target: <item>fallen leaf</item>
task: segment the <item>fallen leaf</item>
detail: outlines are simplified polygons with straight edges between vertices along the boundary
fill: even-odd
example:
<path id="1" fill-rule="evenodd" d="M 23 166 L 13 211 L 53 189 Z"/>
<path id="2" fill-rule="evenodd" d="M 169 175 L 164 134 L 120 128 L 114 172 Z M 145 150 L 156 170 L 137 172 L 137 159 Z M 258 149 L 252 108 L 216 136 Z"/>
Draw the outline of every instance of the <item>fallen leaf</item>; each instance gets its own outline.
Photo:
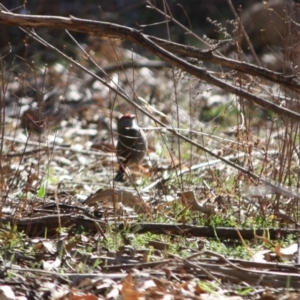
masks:
<path id="1" fill-rule="evenodd" d="M 113 189 L 108 189 L 106 190 L 99 190 L 87 198 L 84 204 L 89 206 L 93 206 L 96 204 L 101 205 L 101 203 L 103 203 L 113 205 L 114 202 L 117 203 L 119 202 L 126 206 L 133 208 L 136 213 L 145 213 L 150 211 L 149 207 L 141 197 L 141 196 L 128 191 L 124 191 Z"/>
<path id="2" fill-rule="evenodd" d="M 211 215 L 215 213 L 215 208 L 213 205 L 203 204 L 204 205 L 199 204 L 197 200 L 193 191 L 185 191 L 187 192 L 183 192 L 178 200 L 181 204 L 189 209 L 189 210 L 194 211 L 199 211 L 208 215 Z"/>
<path id="3" fill-rule="evenodd" d="M 133 288 L 133 283 L 132 276 L 130 273 L 124 280 L 122 286 L 121 294 L 123 299 L 126 300 L 138 300 L 145 297 L 144 293 L 139 292 Z"/>

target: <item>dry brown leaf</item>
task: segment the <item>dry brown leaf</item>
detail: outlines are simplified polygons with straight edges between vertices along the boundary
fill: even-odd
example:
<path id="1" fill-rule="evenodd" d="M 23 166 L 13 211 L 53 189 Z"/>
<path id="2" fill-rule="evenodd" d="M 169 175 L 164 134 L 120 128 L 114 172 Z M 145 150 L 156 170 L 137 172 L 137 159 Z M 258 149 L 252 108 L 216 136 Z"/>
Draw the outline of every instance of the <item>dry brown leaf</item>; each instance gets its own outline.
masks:
<path id="1" fill-rule="evenodd" d="M 123 299 L 126 300 L 138 300 L 144 297 L 145 296 L 144 293 L 143 293 L 136 291 L 133 287 L 133 283 L 132 276 L 133 275 L 129 274 L 128 275 L 124 280 L 122 286 L 121 294 Z"/>
<path id="2" fill-rule="evenodd" d="M 105 190 L 99 190 L 87 198 L 87 200 L 83 203 L 90 206 L 93 206 L 97 204 L 100 205 L 102 204 L 107 205 L 107 203 L 112 206 L 114 202 L 117 203 L 119 202 L 126 206 L 133 208 L 136 213 L 145 213 L 150 211 L 149 207 L 139 195 L 136 195 L 131 192 L 127 191 L 123 191 L 114 189 L 109 189 Z"/>
<path id="3" fill-rule="evenodd" d="M 182 205 L 186 207 L 190 210 L 195 211 L 199 211 L 208 215 L 211 215 L 215 213 L 215 209 L 213 205 L 208 205 L 206 204 L 200 205 L 196 199 L 195 195 L 193 191 L 185 191 L 187 192 L 183 192 L 178 200 Z"/>
<path id="4" fill-rule="evenodd" d="M 80 243 L 81 242 L 80 237 L 76 237 L 75 240 L 74 240 L 71 242 L 66 243 L 64 249 L 68 252 L 69 252 L 79 244 L 77 243 Z"/>
<path id="5" fill-rule="evenodd" d="M 99 300 L 97 299 L 99 298 L 92 294 L 86 294 L 76 293 L 75 295 L 75 292 L 69 292 L 68 294 L 63 296 L 64 297 L 57 298 L 54 300 Z"/>

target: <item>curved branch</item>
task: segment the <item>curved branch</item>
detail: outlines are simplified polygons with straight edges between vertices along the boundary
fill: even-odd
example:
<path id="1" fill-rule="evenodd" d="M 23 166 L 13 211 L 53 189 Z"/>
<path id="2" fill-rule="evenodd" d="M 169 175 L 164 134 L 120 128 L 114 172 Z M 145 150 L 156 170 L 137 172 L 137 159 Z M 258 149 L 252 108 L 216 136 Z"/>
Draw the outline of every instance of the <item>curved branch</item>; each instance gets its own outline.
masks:
<path id="1" fill-rule="evenodd" d="M 288 117 L 295 120 L 300 121 L 300 114 L 277 105 L 269 101 L 265 100 L 250 93 L 243 89 L 236 87 L 217 78 L 204 69 L 191 64 L 166 50 L 154 42 L 150 38 L 139 31 L 128 27 L 110 23 L 81 19 L 70 16 L 70 18 L 49 16 L 29 15 L 23 15 L 15 14 L 1 10 L 0 13 L 0 23 L 17 26 L 25 26 L 35 28 L 65 29 L 84 33 L 92 33 L 99 36 L 107 36 L 113 38 L 119 38 L 127 40 L 137 44 L 150 51 L 167 62 L 198 78 L 236 95 L 255 103 L 262 108 L 268 109 L 280 115 Z"/>
<path id="2" fill-rule="evenodd" d="M 296 80 L 295 75 L 285 76 L 281 73 L 275 72 L 262 67 L 259 67 L 255 65 L 219 56 L 214 54 L 212 50 L 199 50 L 198 48 L 187 46 L 172 42 L 161 39 L 155 37 L 149 36 L 150 39 L 155 42 L 162 47 L 171 52 L 179 55 L 191 57 L 207 62 L 220 65 L 227 68 L 254 76 L 259 76 L 266 79 L 279 84 L 283 85 L 288 88 L 297 92 L 300 92 L 300 82 Z"/>

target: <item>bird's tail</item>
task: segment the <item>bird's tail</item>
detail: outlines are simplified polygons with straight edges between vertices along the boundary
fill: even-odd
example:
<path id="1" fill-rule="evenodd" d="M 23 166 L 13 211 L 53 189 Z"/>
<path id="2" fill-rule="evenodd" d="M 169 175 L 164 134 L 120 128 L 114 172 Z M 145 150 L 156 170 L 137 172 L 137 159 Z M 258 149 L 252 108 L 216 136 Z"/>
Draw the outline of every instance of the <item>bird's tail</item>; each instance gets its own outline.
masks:
<path id="1" fill-rule="evenodd" d="M 121 170 L 119 169 L 114 179 L 114 181 L 119 182 L 125 181 L 124 180 L 124 170 Z"/>

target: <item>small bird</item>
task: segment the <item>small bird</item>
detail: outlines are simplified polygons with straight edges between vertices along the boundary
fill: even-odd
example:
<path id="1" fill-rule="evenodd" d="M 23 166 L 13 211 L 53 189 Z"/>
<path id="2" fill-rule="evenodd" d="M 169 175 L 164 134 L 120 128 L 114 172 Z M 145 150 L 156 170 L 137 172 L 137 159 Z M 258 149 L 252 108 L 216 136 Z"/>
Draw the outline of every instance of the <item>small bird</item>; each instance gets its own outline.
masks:
<path id="1" fill-rule="evenodd" d="M 114 181 L 123 181 L 125 171 L 125 167 L 133 165 L 138 165 L 142 160 L 147 153 L 148 143 L 146 136 L 144 132 L 138 125 L 136 121 L 136 115 L 132 114 L 125 114 L 118 119 L 117 126 L 118 137 L 117 150 L 117 154 L 120 164 L 120 166 Z"/>

